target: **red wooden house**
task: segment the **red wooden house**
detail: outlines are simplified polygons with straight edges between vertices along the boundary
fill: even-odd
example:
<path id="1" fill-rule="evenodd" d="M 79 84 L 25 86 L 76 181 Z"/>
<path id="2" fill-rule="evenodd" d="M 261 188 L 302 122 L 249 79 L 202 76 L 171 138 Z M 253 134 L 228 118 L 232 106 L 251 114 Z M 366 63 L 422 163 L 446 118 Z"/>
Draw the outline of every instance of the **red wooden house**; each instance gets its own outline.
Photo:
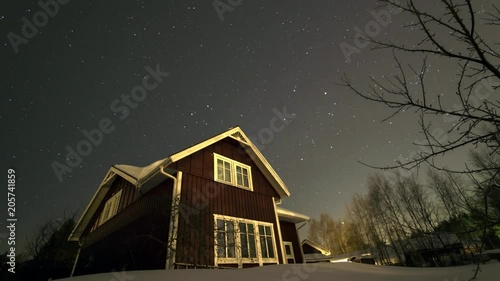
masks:
<path id="1" fill-rule="evenodd" d="M 278 207 L 290 194 L 284 183 L 260 152 L 238 126 L 200 143 L 144 167 L 117 165 L 110 168 L 76 225 L 68 240 L 80 243 L 80 251 L 75 263 L 76 274 L 107 272 L 115 270 L 169 269 L 183 267 L 245 267 L 289 263 L 304 263 L 304 256 L 295 224 L 307 221 L 309 217 Z"/>

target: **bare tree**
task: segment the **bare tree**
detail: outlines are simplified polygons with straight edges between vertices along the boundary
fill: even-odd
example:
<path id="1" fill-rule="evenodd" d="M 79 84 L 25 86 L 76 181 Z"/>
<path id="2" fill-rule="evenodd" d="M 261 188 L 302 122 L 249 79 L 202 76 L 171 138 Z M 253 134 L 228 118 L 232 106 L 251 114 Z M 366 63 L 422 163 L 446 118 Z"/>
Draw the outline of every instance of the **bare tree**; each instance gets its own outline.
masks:
<path id="1" fill-rule="evenodd" d="M 324 247 L 330 251 L 336 254 L 336 240 L 335 235 L 336 231 L 335 227 L 336 227 L 334 220 L 326 213 L 321 213 L 319 220 L 315 219 L 312 219 L 309 226 L 309 233 L 308 238 L 313 241 Z"/>
<path id="2" fill-rule="evenodd" d="M 404 261 L 403 257 L 404 251 L 408 250 L 403 241 L 409 238 L 409 233 L 407 225 L 401 203 L 395 193 L 394 187 L 387 178 L 380 174 L 371 176 L 369 179 L 368 186 L 369 192 L 367 197 L 371 198 L 371 202 L 375 205 L 375 209 L 379 211 L 377 217 L 382 225 L 384 226 L 386 237 L 390 242 L 391 246 L 399 261 Z"/>
<path id="3" fill-rule="evenodd" d="M 380 264 L 391 264 L 391 258 L 388 251 L 387 242 L 390 239 L 387 234 L 387 225 L 382 222 L 385 215 L 380 208 L 378 199 L 366 195 L 366 196 L 355 194 L 352 199 L 350 206 L 347 209 L 351 211 L 348 215 L 360 226 L 357 228 L 363 230 L 358 234 L 365 237 L 369 247 L 377 252 L 378 257 Z"/>
<path id="4" fill-rule="evenodd" d="M 417 43 L 409 47 L 404 44 L 380 41 L 373 38 L 366 38 L 374 44 L 374 49 L 392 49 L 399 73 L 392 77 L 384 77 L 380 79 L 373 76 L 369 78 L 371 82 L 369 90 L 362 90 L 355 86 L 349 77 L 345 76 L 341 85 L 345 86 L 358 95 L 370 101 L 384 104 L 393 111 L 385 121 L 402 112 L 414 110 L 418 115 L 418 122 L 426 141 L 419 145 L 422 150 L 406 161 L 399 160 L 396 165 L 380 167 L 385 169 L 398 168 L 412 169 L 423 163 L 442 169 L 434 164 L 434 158 L 465 146 L 484 144 L 495 151 L 499 146 L 499 133 L 500 117 L 497 112 L 500 106 L 498 102 L 476 97 L 477 86 L 481 83 L 492 92 L 500 87 L 500 65 L 499 42 L 490 43 L 479 34 L 477 25 L 487 25 L 500 26 L 500 10 L 492 3 L 489 10 L 493 12 L 479 14 L 470 0 L 455 1 L 451 0 L 441 0 L 436 2 L 441 5 L 440 15 L 435 12 L 420 10 L 414 0 L 405 1 L 402 5 L 400 1 L 388 0 L 381 0 L 381 2 L 397 7 L 413 17 L 414 21 L 406 27 L 420 30 L 421 37 Z M 428 63 L 428 55 L 456 61 L 459 74 L 458 75 L 456 88 L 446 95 L 441 92 L 435 92 L 427 87 Z M 443 141 L 438 135 L 444 133 L 435 129 L 431 120 L 426 120 L 430 115 L 441 116 L 452 122 L 446 132 L 451 135 Z M 423 54 L 422 64 L 418 69 L 411 65 L 405 67 L 399 57 L 403 53 Z M 455 97 L 447 99 L 448 103 L 459 103 L 458 107 L 447 107 L 442 100 L 442 96 Z M 412 77 L 416 77 L 418 88 L 411 84 Z M 495 166 L 482 169 L 499 169 Z"/>
<path id="5" fill-rule="evenodd" d="M 48 250 L 51 252 L 58 250 L 59 249 L 52 249 L 53 245 L 52 244 L 55 238 L 54 236 L 59 232 L 60 232 L 63 226 L 70 227 L 74 224 L 76 213 L 69 213 L 65 211 L 61 216 L 55 217 L 48 219 L 35 228 L 31 236 L 26 237 L 27 242 L 26 247 L 24 251 L 24 255 L 27 260 L 40 259 L 45 259 L 48 254 L 49 256 Z M 66 242 L 64 238 L 62 241 Z"/>
<path id="6" fill-rule="evenodd" d="M 344 76 L 341 84 L 364 99 L 385 105 L 392 111 L 385 121 L 403 112 L 412 111 L 416 113 L 418 124 L 425 139 L 424 143 L 414 143 L 420 148 L 407 158 L 400 158 L 395 165 L 380 166 L 366 165 L 382 169 L 393 169 L 402 168 L 408 170 L 416 168 L 425 163 L 438 170 L 467 174 L 475 184 L 482 197 L 486 218 L 492 214 L 487 210 L 491 203 L 490 197 L 498 187 L 496 180 L 500 168 L 499 161 L 491 161 L 486 165 L 467 166 L 461 170 L 451 170 L 436 163 L 437 158 L 456 150 L 473 147 L 484 147 L 489 155 L 497 154 L 500 147 L 500 104 L 495 92 L 500 86 L 500 47 L 498 38 L 485 38 L 482 33 L 487 30 L 493 30 L 497 35 L 500 27 L 500 10 L 497 5 L 488 1 L 454 0 L 441 0 L 433 2 L 433 9 L 423 8 L 423 1 L 409 0 L 404 1 L 388 0 L 380 0 L 382 4 L 395 6 L 413 19 L 405 27 L 411 30 L 417 29 L 415 42 L 403 43 L 365 38 L 373 44 L 373 49 L 387 49 L 392 51 L 398 73 L 390 77 L 369 77 L 370 85 L 368 89 L 362 89 L 356 86 L 348 76 Z M 456 86 L 447 93 L 438 92 L 428 87 L 429 59 L 456 63 L 457 71 Z M 422 62 L 420 66 L 411 65 L 406 66 L 402 58 L 403 54 L 422 55 Z M 420 218 L 426 225 L 414 225 L 427 228 L 431 225 L 429 213 Z M 441 117 L 446 123 L 444 130 L 436 125 L 436 117 Z M 466 208 L 468 203 L 459 195 L 455 200 Z M 441 196 L 450 196 L 449 192 L 458 190 L 439 189 Z M 479 87 L 487 88 L 488 95 L 479 95 Z M 407 200 L 408 207 L 420 209 L 423 208 Z M 490 220 L 484 220 L 484 227 L 495 223 Z M 483 177 L 480 181 L 476 177 L 480 172 Z M 411 82 L 416 78 L 416 83 Z"/>

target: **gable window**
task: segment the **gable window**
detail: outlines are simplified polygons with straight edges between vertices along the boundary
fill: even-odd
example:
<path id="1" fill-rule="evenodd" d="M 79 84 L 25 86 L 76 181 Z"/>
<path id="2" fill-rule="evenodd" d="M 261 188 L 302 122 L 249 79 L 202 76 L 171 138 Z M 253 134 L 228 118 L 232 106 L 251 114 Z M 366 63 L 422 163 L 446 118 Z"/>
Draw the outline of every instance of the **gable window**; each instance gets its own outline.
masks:
<path id="1" fill-rule="evenodd" d="M 218 215 L 214 215 L 215 221 L 215 264 L 228 264 L 228 263 L 241 265 L 244 263 L 277 263 L 275 238 L 272 231 L 273 227 L 272 223 L 263 222 L 244 219 Z"/>
<path id="2" fill-rule="evenodd" d="M 218 154 L 214 153 L 214 157 L 215 163 L 214 168 L 215 180 L 224 183 L 232 185 L 238 187 L 246 189 L 253 190 L 251 175 L 251 167 L 242 163 L 233 160 Z"/>
<path id="3" fill-rule="evenodd" d="M 238 186 L 242 186 L 248 188 L 250 188 L 249 181 L 249 169 L 241 165 L 235 164 L 236 172 L 236 183 Z"/>
<path id="4" fill-rule="evenodd" d="M 117 213 L 121 197 L 122 192 L 121 190 L 114 195 L 106 202 L 104 207 L 99 221 L 99 225 L 101 225 L 107 221 L 111 218 Z"/>
<path id="5" fill-rule="evenodd" d="M 230 183 L 232 182 L 231 177 L 231 162 L 224 159 L 218 158 L 217 161 L 217 180 L 225 182 Z"/>

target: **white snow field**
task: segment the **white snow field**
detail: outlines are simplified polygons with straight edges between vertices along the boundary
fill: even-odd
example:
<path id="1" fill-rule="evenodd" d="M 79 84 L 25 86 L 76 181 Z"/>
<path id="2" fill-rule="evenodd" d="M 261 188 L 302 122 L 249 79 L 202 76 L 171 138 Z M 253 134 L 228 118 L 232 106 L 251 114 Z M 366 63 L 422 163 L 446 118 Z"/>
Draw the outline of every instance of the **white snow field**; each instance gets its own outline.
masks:
<path id="1" fill-rule="evenodd" d="M 353 263 L 315 263 L 317 264 L 275 265 L 243 269 L 197 269 L 161 270 L 117 272 L 74 277 L 59 280 L 76 281 L 171 281 L 248 281 L 265 281 L 269 280 L 292 281 L 310 280 L 321 281 L 468 281 L 473 275 L 474 265 L 442 268 L 412 268 L 381 266 Z M 500 262 L 493 261 L 481 266 L 478 281 L 500 281 Z"/>

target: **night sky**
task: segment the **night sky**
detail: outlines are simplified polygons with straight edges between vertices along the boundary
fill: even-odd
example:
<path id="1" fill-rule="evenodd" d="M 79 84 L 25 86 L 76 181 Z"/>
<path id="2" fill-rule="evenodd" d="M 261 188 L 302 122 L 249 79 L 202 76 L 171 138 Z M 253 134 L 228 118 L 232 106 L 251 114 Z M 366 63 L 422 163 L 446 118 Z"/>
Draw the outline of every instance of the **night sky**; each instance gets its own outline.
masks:
<path id="1" fill-rule="evenodd" d="M 262 129 L 268 128 L 271 119 L 285 108 L 291 122 L 264 147 L 262 152 L 287 185 L 292 195 L 282 206 L 317 218 L 322 211 L 340 218 L 353 193 L 365 191 L 366 177 L 376 171 L 359 164 L 358 160 L 381 165 L 391 164 L 400 155 L 408 155 L 414 148 L 412 142 L 419 137 L 415 114 L 409 111 L 385 123 L 380 121 L 391 113 L 385 107 L 368 102 L 337 85 L 345 71 L 362 86 L 368 75 L 390 74 L 395 70 L 391 52 L 384 51 L 371 52 L 367 46 L 347 61 L 340 47 L 342 42 L 352 45 L 357 26 L 362 29 L 375 18 L 370 12 L 376 8 L 376 1 L 355 0 L 313 2 L 308 1 L 244 1 L 219 16 L 212 1 L 74 1 L 59 6 L 59 11 L 26 42 L 18 44 L 16 53 L 9 39 L 8 33 L 22 34 L 23 16 L 33 23 L 33 15 L 43 9 L 34 1 L 3 1 L 0 5 L 1 106 L 0 110 L 2 173 L 7 174 L 7 168 L 15 168 L 18 179 L 16 192 L 19 242 L 40 223 L 65 211 L 82 211 L 112 164 L 144 166 L 237 125 L 249 136 L 257 136 Z M 55 161 L 64 164 L 67 145 L 73 148 L 86 137 L 80 131 L 97 129 L 104 118 L 110 119 L 114 127 L 81 163 L 59 181 L 51 165 Z M 122 104 L 121 96 L 129 94 L 148 75 L 147 66 L 155 70 L 157 66 L 170 74 L 140 102 L 130 104 L 128 115 L 111 110 L 112 104 Z M 433 78 L 428 84 L 442 91 L 453 80 L 455 63 L 431 59 Z M 382 28 L 376 39 L 411 40 L 417 35 L 400 27 L 409 20 L 405 16 L 392 14 L 392 24 Z M 3 215 L 0 224 L 0 235 L 6 233 L 6 200 L 1 199 L 0 206 Z M 407 56 L 408 62 L 419 62 L 417 57 Z M 1 197 L 5 199 L 7 186 L 5 182 Z M 465 159 L 466 153 L 456 156 Z M 0 249 L 6 250 L 3 240 Z"/>

